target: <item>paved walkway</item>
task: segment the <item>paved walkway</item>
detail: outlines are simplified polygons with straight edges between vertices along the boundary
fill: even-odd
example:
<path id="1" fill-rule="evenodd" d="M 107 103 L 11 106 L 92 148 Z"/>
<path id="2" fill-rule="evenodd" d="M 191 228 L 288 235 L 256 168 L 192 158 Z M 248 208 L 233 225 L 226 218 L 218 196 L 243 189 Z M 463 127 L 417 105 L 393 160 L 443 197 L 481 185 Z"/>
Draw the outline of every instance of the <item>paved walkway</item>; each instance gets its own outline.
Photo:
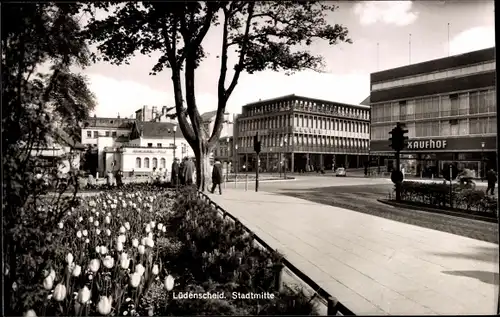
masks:
<path id="1" fill-rule="evenodd" d="M 402 314 L 407 315 L 438 315 L 495 314 L 498 297 L 498 245 L 411 225 L 335 207 L 315 203 L 300 199 L 264 192 L 253 192 L 227 188 L 222 196 L 209 194 L 214 201 L 237 218 L 274 248 L 284 254 L 290 261 L 358 315 Z"/>

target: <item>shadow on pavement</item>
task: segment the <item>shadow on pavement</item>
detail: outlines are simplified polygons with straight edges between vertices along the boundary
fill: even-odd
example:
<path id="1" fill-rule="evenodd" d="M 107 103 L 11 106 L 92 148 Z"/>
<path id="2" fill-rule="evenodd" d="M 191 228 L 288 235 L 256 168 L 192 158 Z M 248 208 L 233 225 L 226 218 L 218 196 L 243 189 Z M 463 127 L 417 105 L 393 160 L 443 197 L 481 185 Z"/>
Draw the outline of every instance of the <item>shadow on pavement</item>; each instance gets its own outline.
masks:
<path id="1" fill-rule="evenodd" d="M 433 255 L 441 257 L 445 257 L 461 259 L 468 259 L 476 261 L 489 262 L 495 263 L 498 262 L 499 252 L 499 247 L 478 247 L 475 251 L 468 253 L 432 253 Z"/>
<path id="2" fill-rule="evenodd" d="M 484 283 L 495 285 L 499 285 L 499 275 L 498 273 L 483 271 L 473 270 L 469 270 L 471 271 L 443 271 L 441 272 L 449 275 L 460 276 L 461 276 L 478 279 L 479 280 Z"/>

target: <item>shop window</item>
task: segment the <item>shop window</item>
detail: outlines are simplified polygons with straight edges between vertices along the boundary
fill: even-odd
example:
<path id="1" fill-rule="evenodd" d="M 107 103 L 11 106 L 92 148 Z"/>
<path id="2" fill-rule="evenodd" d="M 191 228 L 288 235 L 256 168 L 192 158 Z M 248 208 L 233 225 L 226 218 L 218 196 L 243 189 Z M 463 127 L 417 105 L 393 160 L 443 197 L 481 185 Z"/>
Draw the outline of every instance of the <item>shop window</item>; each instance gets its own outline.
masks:
<path id="1" fill-rule="evenodd" d="M 149 158 L 144 158 L 144 168 L 149 168 L 149 162 L 150 164 Z"/>
<path id="2" fill-rule="evenodd" d="M 105 134 L 106 137 L 109 137 L 110 135 L 110 131 L 106 131 Z"/>
<path id="3" fill-rule="evenodd" d="M 153 158 L 152 161 L 152 166 L 153 168 L 157 168 L 158 166 L 158 162 L 157 158 Z"/>
<path id="4" fill-rule="evenodd" d="M 157 143 L 157 147 L 161 147 L 160 148 L 162 147 L 162 143 Z"/>
<path id="5" fill-rule="evenodd" d="M 117 136 L 117 132 L 115 131 L 112 132 L 112 137 L 116 137 Z"/>
<path id="6" fill-rule="evenodd" d="M 92 136 L 92 131 L 87 131 L 87 138 L 91 138 Z"/>
<path id="7" fill-rule="evenodd" d="M 152 147 L 153 145 L 153 143 L 147 143 L 147 144 L 148 147 Z"/>
<path id="8" fill-rule="evenodd" d="M 138 157 L 137 156 L 136 161 L 135 167 L 137 168 L 141 168 L 141 159 L 142 158 Z"/>
<path id="9" fill-rule="evenodd" d="M 98 138 L 98 131 L 93 131 L 94 138 Z"/>

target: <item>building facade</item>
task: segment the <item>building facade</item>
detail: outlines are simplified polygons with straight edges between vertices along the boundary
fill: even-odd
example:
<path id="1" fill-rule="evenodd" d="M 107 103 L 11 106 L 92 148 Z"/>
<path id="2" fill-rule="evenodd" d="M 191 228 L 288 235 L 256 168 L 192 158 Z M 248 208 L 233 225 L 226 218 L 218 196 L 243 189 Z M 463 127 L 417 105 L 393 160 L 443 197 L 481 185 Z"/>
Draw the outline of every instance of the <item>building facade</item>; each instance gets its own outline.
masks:
<path id="1" fill-rule="evenodd" d="M 289 95 L 273 99 L 255 102 L 244 106 L 241 114 L 237 119 L 237 126 L 236 130 L 238 165 L 252 171 L 255 167 L 256 154 L 253 149 L 253 137 L 258 133 L 262 146 L 262 151 L 260 155 L 260 170 L 272 172 L 282 169 L 296 172 L 312 170 L 322 168 L 329 169 L 333 166 L 351 168 L 362 166 L 368 158 L 369 149 L 370 115 L 370 108 L 366 106 L 345 104 L 293 95 Z"/>
<path id="2" fill-rule="evenodd" d="M 393 152 L 389 145 L 389 132 L 399 122 L 404 123 L 408 131 L 409 145 L 402 153 L 402 163 L 406 173 L 427 177 L 441 177 L 444 164 L 454 162 L 461 169 L 467 168 L 475 172 L 477 177 L 482 176 L 488 168 L 496 168 L 496 142 L 497 124 L 496 119 L 495 48 L 481 50 L 383 71 L 371 74 L 371 93 L 370 97 L 371 115 L 371 155 L 376 157 L 390 169 L 394 166 Z"/>

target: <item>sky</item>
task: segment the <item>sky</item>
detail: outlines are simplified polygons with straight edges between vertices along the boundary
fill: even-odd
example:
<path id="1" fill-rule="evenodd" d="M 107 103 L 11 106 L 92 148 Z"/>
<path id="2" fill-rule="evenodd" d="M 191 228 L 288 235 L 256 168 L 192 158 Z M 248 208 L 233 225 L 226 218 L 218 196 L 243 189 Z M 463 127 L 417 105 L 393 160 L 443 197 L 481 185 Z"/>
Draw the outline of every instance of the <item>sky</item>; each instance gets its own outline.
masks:
<path id="1" fill-rule="evenodd" d="M 311 47 L 312 53 L 323 55 L 326 65 L 323 73 L 305 71 L 288 76 L 283 73 L 268 71 L 252 74 L 242 73 L 238 85 L 229 99 L 226 111 L 239 114 L 243 105 L 257 101 L 292 94 L 352 104 L 358 104 L 370 95 L 370 73 L 494 46 L 494 1 L 471 1 L 461 0 L 457 1 L 358 1 L 338 2 L 339 9 L 328 16 L 330 24 L 341 24 L 347 27 L 353 44 L 342 44 L 331 46 L 323 42 L 316 42 Z M 102 117 L 131 117 L 142 105 L 158 106 L 173 106 L 173 88 L 168 69 L 155 76 L 150 76 L 149 72 L 156 61 L 155 56 L 150 57 L 138 55 L 131 60 L 130 65 L 115 66 L 105 62 L 100 62 L 80 71 L 88 78 L 91 88 L 97 99 L 96 115 Z M 217 83 L 219 72 L 219 61 L 217 57 L 221 41 L 220 29 L 212 27 L 202 44 L 209 55 L 196 71 L 196 97 L 200 113 L 217 109 Z"/>

